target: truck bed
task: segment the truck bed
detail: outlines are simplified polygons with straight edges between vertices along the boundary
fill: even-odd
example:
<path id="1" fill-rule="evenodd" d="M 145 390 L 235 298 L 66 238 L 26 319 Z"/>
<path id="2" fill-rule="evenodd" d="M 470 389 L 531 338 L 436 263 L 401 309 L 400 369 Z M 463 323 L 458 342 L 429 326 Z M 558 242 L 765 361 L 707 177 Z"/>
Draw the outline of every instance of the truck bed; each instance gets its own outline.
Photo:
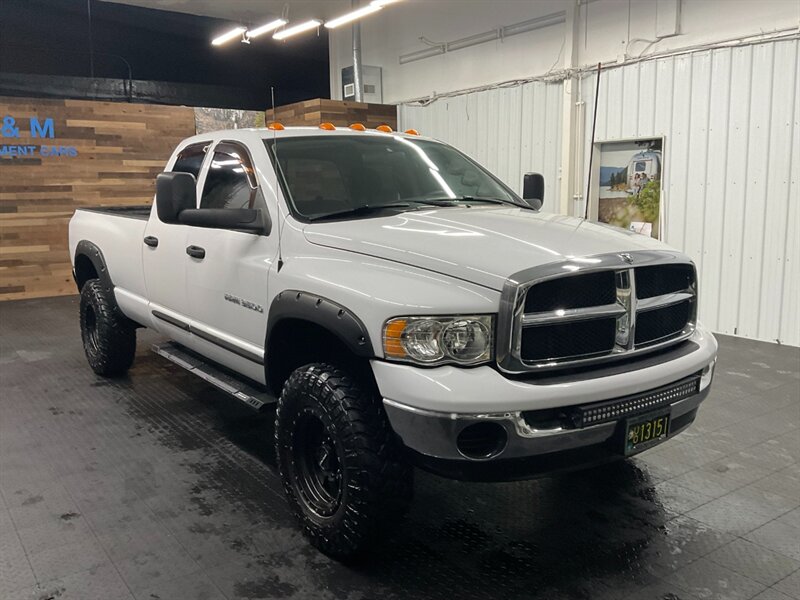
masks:
<path id="1" fill-rule="evenodd" d="M 143 242 L 148 224 L 148 218 L 151 210 L 149 206 L 107 206 L 103 207 L 80 207 L 69 222 L 69 252 L 74 267 L 75 255 L 78 244 L 84 241 L 95 246 L 106 264 L 114 285 L 118 303 L 127 316 L 139 322 L 148 316 L 144 299 L 147 297 L 143 270 L 143 252 L 146 247 Z"/>
<path id="2" fill-rule="evenodd" d="M 107 206 L 85 207 L 79 207 L 78 210 L 94 212 L 115 216 L 139 219 L 146 221 L 149 217 L 151 209 L 151 205 L 135 205 L 131 206 Z"/>

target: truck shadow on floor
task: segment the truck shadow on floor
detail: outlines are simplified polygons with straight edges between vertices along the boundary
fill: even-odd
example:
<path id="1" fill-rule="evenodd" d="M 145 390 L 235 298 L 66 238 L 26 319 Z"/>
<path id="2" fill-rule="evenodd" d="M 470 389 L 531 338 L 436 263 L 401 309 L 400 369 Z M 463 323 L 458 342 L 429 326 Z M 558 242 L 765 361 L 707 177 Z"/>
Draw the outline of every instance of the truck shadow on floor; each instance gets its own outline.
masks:
<path id="1" fill-rule="evenodd" d="M 598 468 L 534 481 L 494 484 L 452 482 L 417 470 L 414 500 L 408 515 L 399 523 L 391 524 L 382 543 L 356 564 L 345 566 L 321 556 L 300 538 L 289 562 L 312 564 L 316 584 L 342 598 L 352 591 L 381 589 L 382 597 L 455 597 L 464 598 L 601 597 L 653 581 L 662 568 L 676 559 L 676 546 L 665 534 L 667 520 L 672 516 L 660 506 L 649 475 L 637 463 L 622 461 Z M 198 453 L 199 459 L 187 465 L 198 478 L 190 489 L 189 510 L 208 520 L 235 507 L 252 522 L 289 530 L 295 527 L 287 506 L 282 500 L 283 489 L 277 473 L 274 448 L 274 408 L 256 415 L 191 375 L 176 372 L 169 366 L 158 365 L 156 371 L 168 370 L 174 390 L 169 405 L 139 413 L 137 418 L 158 419 L 162 411 L 169 411 L 171 419 L 192 425 L 182 428 L 158 427 L 158 441 L 176 451 Z M 260 554 L 238 537 L 235 549 L 258 568 Z M 139 375 L 132 386 L 142 388 Z"/>

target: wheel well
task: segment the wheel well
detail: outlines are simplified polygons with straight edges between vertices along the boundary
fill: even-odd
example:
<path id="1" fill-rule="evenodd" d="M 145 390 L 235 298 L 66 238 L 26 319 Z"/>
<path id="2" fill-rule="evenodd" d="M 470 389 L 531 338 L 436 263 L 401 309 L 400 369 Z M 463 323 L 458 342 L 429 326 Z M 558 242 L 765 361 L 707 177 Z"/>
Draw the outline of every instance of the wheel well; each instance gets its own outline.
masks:
<path id="1" fill-rule="evenodd" d="M 74 271 L 75 269 L 75 278 L 78 289 L 80 292 L 86 282 L 92 279 L 98 278 L 98 274 L 90 258 L 82 253 L 76 257 Z"/>
<path id="2" fill-rule="evenodd" d="M 294 370 L 306 364 L 317 362 L 327 362 L 340 367 L 359 379 L 360 383 L 377 393 L 377 385 L 368 359 L 354 354 L 340 338 L 326 328 L 312 322 L 293 318 L 286 318 L 275 324 L 270 334 L 266 350 L 266 379 L 271 390 L 276 396 L 280 394 L 283 384 Z"/>

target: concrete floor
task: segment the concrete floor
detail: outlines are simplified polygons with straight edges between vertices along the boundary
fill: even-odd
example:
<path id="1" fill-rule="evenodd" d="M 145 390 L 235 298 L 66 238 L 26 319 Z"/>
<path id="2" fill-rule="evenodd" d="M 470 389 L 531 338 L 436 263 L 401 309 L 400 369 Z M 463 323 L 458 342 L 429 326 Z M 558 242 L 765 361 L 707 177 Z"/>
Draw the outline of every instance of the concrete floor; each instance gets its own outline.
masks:
<path id="1" fill-rule="evenodd" d="M 713 391 L 690 431 L 628 462 L 558 478 L 510 484 L 465 484 L 418 473 L 416 499 L 405 525 L 362 565 L 346 568 L 316 552 L 300 535 L 285 504 L 273 457 L 271 415 L 256 417 L 207 385 L 147 351 L 152 334 L 141 332 L 138 358 L 128 378 L 112 382 L 94 376 L 85 361 L 80 342 L 75 298 L 0 303 L 0 599 L 155 600 L 259 598 L 364 599 L 468 598 L 729 599 L 786 600 L 800 594 L 800 350 L 724 337 Z"/>

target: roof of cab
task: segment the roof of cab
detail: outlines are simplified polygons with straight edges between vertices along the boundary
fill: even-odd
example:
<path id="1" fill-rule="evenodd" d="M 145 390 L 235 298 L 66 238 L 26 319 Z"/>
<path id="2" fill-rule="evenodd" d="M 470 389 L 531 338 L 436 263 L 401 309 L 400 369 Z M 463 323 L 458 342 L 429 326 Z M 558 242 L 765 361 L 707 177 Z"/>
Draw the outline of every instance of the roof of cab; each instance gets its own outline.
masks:
<path id="1" fill-rule="evenodd" d="M 245 140 L 259 137 L 263 139 L 311 136 L 339 136 L 343 135 L 356 136 L 394 136 L 412 139 L 431 139 L 424 136 L 406 134 L 402 132 L 395 132 L 389 133 L 372 129 L 367 129 L 363 131 L 354 130 L 346 126 L 340 126 L 333 130 L 326 130 L 316 126 L 285 126 L 284 130 L 275 130 L 267 128 L 249 128 L 221 130 L 199 134 L 185 139 L 181 145 L 204 141 L 233 140 Z"/>

